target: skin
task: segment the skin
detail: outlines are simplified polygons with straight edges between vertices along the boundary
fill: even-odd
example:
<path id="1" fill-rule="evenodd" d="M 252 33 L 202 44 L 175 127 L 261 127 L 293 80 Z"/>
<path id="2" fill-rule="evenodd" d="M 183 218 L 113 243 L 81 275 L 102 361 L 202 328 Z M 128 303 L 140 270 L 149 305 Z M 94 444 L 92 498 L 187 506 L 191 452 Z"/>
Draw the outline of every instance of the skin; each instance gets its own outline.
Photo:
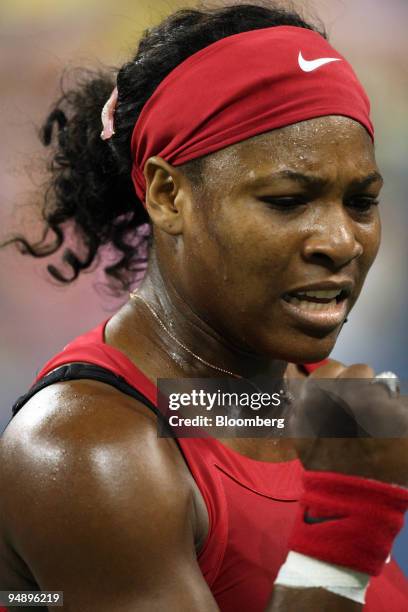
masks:
<path id="1" fill-rule="evenodd" d="M 254 373 L 279 372 L 278 360 L 296 362 L 316 361 L 326 356 L 334 346 L 340 327 L 329 330 L 299 329 L 284 311 L 281 296 L 297 286 L 333 279 L 346 279 L 354 283 L 349 302 L 349 310 L 358 297 L 367 273 L 376 255 L 380 240 L 380 224 L 378 210 L 367 198 L 376 199 L 382 184 L 375 161 L 370 137 L 360 125 L 347 118 L 330 118 L 324 117 L 252 139 L 214 154 L 204 167 L 209 180 L 202 191 L 193 198 L 181 174 L 174 174 L 172 183 L 166 183 L 166 189 L 176 186 L 179 191 L 172 210 L 165 205 L 168 195 L 158 184 L 165 169 L 157 172 L 157 159 L 147 164 L 146 174 L 151 183 L 148 198 L 148 209 L 157 229 L 157 257 L 161 274 L 172 302 L 176 294 L 184 325 L 185 318 L 196 315 L 210 327 L 209 333 L 217 332 L 226 346 L 220 360 L 224 367 L 245 374 L 251 369 Z M 324 183 L 306 188 L 301 181 L 279 175 L 288 172 L 297 173 Z M 214 355 L 214 350 L 202 353 L 201 338 L 187 336 L 203 357 Z M 363 180 L 377 175 L 367 189 L 362 188 Z M 307 199 L 305 204 L 295 205 L 301 197 Z M 287 199 L 279 205 L 278 197 Z M 360 185 L 352 186 L 353 181 L 360 181 Z M 162 310 L 168 312 L 165 303 Z"/>
<path id="2" fill-rule="evenodd" d="M 140 291 L 181 342 L 210 363 L 242 375 L 302 376 L 295 363 L 321 360 L 331 352 L 342 325 L 320 329 L 299 323 L 288 314 L 281 296 L 296 286 L 345 277 L 352 285 L 346 312 L 354 305 L 380 244 L 380 222 L 376 200 L 381 186 L 372 143 L 363 127 L 346 117 L 325 117 L 297 124 L 234 145 L 205 158 L 203 185 L 194 185 L 183 168 L 175 168 L 156 156 L 146 163 L 147 208 L 154 225 L 154 245 L 147 274 Z M 65 610 L 87 612 L 175 611 L 212 612 L 218 608 L 195 560 L 208 532 L 209 521 L 204 501 L 173 439 L 157 438 L 155 416 L 141 403 L 93 380 L 58 383 L 36 394 L 10 423 L 0 442 L 0 491 L 7 491 L 0 501 L 0 583 L 8 589 L 64 588 Z M 331 442 L 306 446 L 304 442 L 230 439 L 223 442 L 243 454 L 260 461 L 284 461 L 299 455 L 306 467 L 368 475 L 407 486 L 407 450 L 394 443 L 383 447 L 380 464 L 375 447 L 367 449 L 343 440 L 342 454 Z M 149 378 L 214 376 L 214 370 L 197 361 L 164 332 L 144 304 L 135 298 L 122 308 L 108 323 L 105 341 L 128 355 Z M 320 610 L 358 612 L 362 606 L 320 589 L 289 589 L 278 587 L 267 609 L 273 612 Z M 312 376 L 371 378 L 375 373 L 364 364 L 348 368 L 333 361 Z M 403 408 L 398 400 L 388 401 L 380 390 L 376 402 L 387 407 L 388 420 Z M 317 179 L 312 186 L 288 177 L 288 170 Z M 369 409 L 350 397 L 355 410 Z"/>

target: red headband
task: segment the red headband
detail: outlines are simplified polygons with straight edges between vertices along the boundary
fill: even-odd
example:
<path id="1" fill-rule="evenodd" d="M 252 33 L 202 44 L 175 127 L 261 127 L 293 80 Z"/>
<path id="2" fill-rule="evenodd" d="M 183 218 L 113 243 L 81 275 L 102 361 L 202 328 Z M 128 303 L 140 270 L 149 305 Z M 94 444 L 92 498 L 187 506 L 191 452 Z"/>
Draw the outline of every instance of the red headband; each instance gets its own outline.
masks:
<path id="1" fill-rule="evenodd" d="M 278 26 L 236 34 L 216 42 L 194 54 L 177 66 L 160 84 L 144 106 L 134 128 L 131 143 L 133 165 L 131 174 L 138 197 L 144 202 L 146 186 L 143 171 L 146 161 L 152 156 L 157 155 L 176 166 L 261 133 L 301 121 L 325 115 L 342 115 L 350 117 L 361 123 L 373 138 L 374 131 L 369 116 L 370 107 L 368 98 L 349 63 L 318 33 L 303 28 L 288 26 Z"/>

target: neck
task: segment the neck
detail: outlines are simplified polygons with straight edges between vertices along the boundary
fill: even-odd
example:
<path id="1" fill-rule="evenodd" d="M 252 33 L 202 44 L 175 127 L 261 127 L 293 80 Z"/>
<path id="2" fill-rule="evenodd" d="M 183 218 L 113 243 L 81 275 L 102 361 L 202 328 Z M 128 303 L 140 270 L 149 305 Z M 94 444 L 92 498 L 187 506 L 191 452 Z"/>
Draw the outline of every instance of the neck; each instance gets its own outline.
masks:
<path id="1" fill-rule="evenodd" d="M 218 331 L 199 313 L 194 311 L 191 306 L 177 291 L 172 285 L 164 280 L 160 272 L 155 255 L 150 258 L 147 274 L 136 293 L 154 310 L 164 326 L 186 349 L 174 341 L 141 301 L 137 299 L 132 300 L 133 308 L 140 312 L 144 309 L 143 318 L 148 326 L 147 333 L 151 330 L 156 344 L 159 337 L 160 349 L 182 368 L 185 377 L 204 377 L 217 375 L 215 368 L 210 367 L 192 355 L 192 353 L 211 364 L 245 378 L 260 376 L 266 376 L 277 379 L 282 378 L 287 366 L 286 362 L 265 357 L 237 346 Z M 219 373 L 220 377 L 227 374 Z"/>

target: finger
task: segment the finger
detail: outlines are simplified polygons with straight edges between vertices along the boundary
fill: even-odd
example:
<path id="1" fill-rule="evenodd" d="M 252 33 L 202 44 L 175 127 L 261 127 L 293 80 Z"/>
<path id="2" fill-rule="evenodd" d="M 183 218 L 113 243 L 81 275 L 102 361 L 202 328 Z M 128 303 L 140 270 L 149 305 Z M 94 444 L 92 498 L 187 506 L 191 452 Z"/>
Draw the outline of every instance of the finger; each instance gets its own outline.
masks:
<path id="1" fill-rule="evenodd" d="M 345 369 L 340 375 L 338 379 L 344 381 L 341 388 L 341 396 L 345 402 L 349 405 L 350 409 L 354 414 L 362 408 L 371 402 L 383 402 L 388 401 L 389 397 L 386 387 L 373 384 L 375 380 L 375 370 L 366 364 L 353 364 Z"/>
<path id="2" fill-rule="evenodd" d="M 354 364 L 348 367 L 343 370 L 339 376 L 339 378 L 346 378 L 350 379 L 354 378 L 359 379 L 364 379 L 375 378 L 375 373 L 374 369 L 369 366 L 365 364 Z"/>

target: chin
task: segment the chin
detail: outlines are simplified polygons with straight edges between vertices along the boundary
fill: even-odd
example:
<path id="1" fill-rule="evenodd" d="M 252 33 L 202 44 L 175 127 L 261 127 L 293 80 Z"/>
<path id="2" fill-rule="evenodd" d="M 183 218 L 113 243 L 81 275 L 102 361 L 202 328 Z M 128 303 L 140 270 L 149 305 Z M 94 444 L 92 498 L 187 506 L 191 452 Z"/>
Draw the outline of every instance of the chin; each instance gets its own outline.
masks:
<path id="1" fill-rule="evenodd" d="M 321 361 L 329 357 L 334 348 L 341 328 L 332 333 L 321 337 L 312 336 L 299 341 L 299 347 L 295 354 L 296 359 L 293 363 L 312 363 Z"/>
<path id="2" fill-rule="evenodd" d="M 299 364 L 303 364 L 316 363 L 328 358 L 333 348 L 333 344 L 329 349 L 325 350 L 321 349 L 310 349 L 307 351 L 293 355 L 287 361 L 292 363 Z"/>
<path id="3" fill-rule="evenodd" d="M 268 353 L 272 359 L 277 359 L 297 364 L 305 364 L 319 362 L 327 358 L 334 348 L 340 329 L 336 329 L 328 334 L 327 333 L 323 336 L 319 336 L 302 333 L 289 333 L 285 341 L 281 334 L 279 346 L 274 341 L 268 348 Z"/>

